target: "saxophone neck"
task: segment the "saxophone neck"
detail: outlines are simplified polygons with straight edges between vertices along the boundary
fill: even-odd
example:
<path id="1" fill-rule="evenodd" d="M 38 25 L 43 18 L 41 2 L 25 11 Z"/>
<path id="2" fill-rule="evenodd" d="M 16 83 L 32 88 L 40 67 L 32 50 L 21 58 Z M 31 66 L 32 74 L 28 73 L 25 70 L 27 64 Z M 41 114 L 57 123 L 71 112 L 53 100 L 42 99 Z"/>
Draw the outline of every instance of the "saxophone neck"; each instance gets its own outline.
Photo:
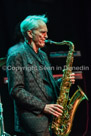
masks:
<path id="1" fill-rule="evenodd" d="M 74 45 L 71 41 L 67 41 L 65 40 L 61 42 L 56 42 L 49 39 L 44 41 L 46 42 L 45 43 L 53 44 L 58 45 L 68 45 L 71 51 L 72 50 L 74 53 Z"/>
<path id="2" fill-rule="evenodd" d="M 64 45 L 64 43 L 62 42 L 56 42 L 49 39 L 44 41 L 46 42 L 45 43 L 53 44 L 58 45 Z"/>

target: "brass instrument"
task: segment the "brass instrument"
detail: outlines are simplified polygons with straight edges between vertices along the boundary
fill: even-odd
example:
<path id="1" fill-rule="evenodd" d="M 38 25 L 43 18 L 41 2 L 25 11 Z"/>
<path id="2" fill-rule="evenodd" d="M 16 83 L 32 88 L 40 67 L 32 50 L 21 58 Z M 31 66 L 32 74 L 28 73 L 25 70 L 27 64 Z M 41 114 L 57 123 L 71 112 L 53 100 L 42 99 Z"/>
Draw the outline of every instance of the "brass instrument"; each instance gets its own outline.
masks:
<path id="1" fill-rule="evenodd" d="M 72 125 L 72 124 L 76 110 L 78 106 L 81 102 L 82 100 L 86 99 L 88 100 L 87 96 L 85 94 L 79 86 L 78 87 L 77 91 L 74 93 L 70 100 L 69 99 L 69 95 L 71 84 L 70 79 L 70 75 L 72 72 L 73 57 L 74 49 L 74 45 L 73 43 L 69 41 L 55 42 L 50 40 L 46 40 L 45 42 L 49 42 L 51 44 L 61 45 L 65 45 L 65 44 L 69 46 L 68 57 L 67 55 L 66 64 L 66 69 L 63 70 L 63 74 L 62 81 L 60 87 L 60 92 L 59 96 L 57 100 L 57 104 L 59 104 L 64 107 L 62 116 L 57 117 L 53 117 L 52 125 L 51 127 L 54 133 L 58 136 L 68 136 L 71 131 Z"/>

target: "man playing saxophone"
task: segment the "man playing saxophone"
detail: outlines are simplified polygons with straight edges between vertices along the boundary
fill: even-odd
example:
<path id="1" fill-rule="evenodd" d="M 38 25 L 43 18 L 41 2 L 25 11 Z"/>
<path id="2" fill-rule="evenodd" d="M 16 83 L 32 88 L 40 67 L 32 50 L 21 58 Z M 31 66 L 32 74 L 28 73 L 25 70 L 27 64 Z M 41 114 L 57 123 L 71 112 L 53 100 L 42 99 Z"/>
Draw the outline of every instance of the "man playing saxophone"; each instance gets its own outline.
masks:
<path id="1" fill-rule="evenodd" d="M 60 89 L 60 86 L 61 80 L 55 81 L 52 75 L 52 71 L 50 69 L 46 69 L 51 66 L 50 65 L 46 53 L 41 50 L 41 48 L 45 46 L 45 41 L 48 37 L 47 32 L 48 34 L 48 29 L 46 24 L 48 20 L 48 18 L 43 15 L 30 15 L 23 20 L 20 25 L 21 31 L 24 37 L 25 41 L 23 45 L 15 50 L 15 52 L 14 52 L 8 56 L 7 63 L 7 70 L 8 84 L 9 92 L 13 99 L 14 103 L 15 124 L 15 132 L 17 132 L 17 135 L 22 136 L 50 136 L 49 128 L 50 118 L 52 114 L 56 117 L 62 116 L 63 111 L 63 107 L 59 104 L 55 104 L 58 97 Z M 70 81 L 67 81 L 73 83 L 75 82 L 75 78 L 74 73 L 70 75 Z M 12 69 L 8 69 L 9 66 Z"/>

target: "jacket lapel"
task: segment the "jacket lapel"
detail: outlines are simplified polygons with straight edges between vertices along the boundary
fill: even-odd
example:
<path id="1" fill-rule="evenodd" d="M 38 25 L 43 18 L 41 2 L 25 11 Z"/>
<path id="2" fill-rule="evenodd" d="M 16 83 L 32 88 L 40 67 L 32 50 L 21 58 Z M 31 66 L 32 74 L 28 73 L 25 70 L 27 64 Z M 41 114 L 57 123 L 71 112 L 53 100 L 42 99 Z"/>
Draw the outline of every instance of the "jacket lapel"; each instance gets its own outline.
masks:
<path id="1" fill-rule="evenodd" d="M 48 95 L 47 94 L 42 80 L 38 69 L 34 60 L 32 56 L 29 51 L 29 47 L 27 47 L 28 45 L 27 46 L 25 42 L 24 48 L 26 49 L 24 49 L 26 53 L 27 59 L 27 63 L 30 64 L 31 70 L 32 75 L 34 76 L 35 80 L 37 83 L 39 87 L 42 91 L 43 93 L 46 97 L 48 100 Z M 32 69 L 33 67 L 33 71 Z"/>

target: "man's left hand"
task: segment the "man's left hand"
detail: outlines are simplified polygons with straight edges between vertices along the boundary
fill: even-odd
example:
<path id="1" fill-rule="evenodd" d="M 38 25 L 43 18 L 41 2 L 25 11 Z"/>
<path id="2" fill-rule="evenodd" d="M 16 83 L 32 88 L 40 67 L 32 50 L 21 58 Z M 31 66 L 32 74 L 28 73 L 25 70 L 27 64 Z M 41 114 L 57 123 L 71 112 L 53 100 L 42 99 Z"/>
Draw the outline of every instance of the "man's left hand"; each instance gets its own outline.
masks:
<path id="1" fill-rule="evenodd" d="M 73 85 L 75 82 L 75 73 L 71 73 L 70 76 L 70 81 Z"/>

